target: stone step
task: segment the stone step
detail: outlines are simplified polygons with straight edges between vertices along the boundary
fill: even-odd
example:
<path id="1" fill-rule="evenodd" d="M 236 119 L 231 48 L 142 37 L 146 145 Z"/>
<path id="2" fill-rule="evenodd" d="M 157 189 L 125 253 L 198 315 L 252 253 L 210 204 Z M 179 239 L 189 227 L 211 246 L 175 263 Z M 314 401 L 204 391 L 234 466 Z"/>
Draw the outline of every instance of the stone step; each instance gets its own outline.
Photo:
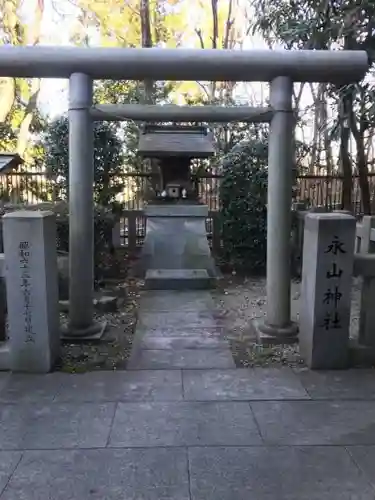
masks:
<path id="1" fill-rule="evenodd" d="M 202 291 L 196 290 L 186 291 L 157 290 L 142 292 L 140 306 L 143 312 L 162 312 L 177 311 L 183 314 L 190 311 L 215 311 L 215 304 L 211 296 L 210 291 Z"/>
<path id="2" fill-rule="evenodd" d="M 209 276 L 207 270 L 203 269 L 150 269 L 146 271 L 145 284 L 145 288 L 149 290 L 199 290 L 211 288 L 213 287 L 215 280 Z"/>

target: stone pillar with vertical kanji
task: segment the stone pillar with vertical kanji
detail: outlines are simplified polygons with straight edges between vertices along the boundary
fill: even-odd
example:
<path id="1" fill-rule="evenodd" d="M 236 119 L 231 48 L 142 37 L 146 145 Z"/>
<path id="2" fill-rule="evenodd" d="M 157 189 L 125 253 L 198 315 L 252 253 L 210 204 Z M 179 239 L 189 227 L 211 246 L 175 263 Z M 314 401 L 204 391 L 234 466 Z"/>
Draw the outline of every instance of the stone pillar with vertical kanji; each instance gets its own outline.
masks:
<path id="1" fill-rule="evenodd" d="M 348 362 L 351 289 L 353 268 L 356 221 L 354 217 L 343 213 L 311 213 L 306 216 L 304 232 L 303 260 L 301 298 L 300 311 L 300 331 L 299 338 L 301 355 L 309 367 L 315 369 L 334 369 L 345 368 Z"/>
<path id="2" fill-rule="evenodd" d="M 60 344 L 57 265 L 56 238 L 56 223 L 55 216 L 52 212 L 32 211 L 16 211 L 3 216 L 3 223 L 6 287 L 9 330 L 10 360 L 10 369 L 15 372 L 29 372 L 42 373 L 49 372 L 53 367 L 59 356 Z"/>

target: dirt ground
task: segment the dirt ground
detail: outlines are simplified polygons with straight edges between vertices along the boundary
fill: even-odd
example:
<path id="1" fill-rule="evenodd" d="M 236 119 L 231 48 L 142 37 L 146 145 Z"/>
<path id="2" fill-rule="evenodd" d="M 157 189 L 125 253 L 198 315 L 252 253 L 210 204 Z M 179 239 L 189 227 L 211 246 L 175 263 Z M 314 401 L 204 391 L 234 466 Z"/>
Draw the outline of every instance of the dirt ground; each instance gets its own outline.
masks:
<path id="1" fill-rule="evenodd" d="M 257 279 L 241 278 L 232 275 L 224 278 L 218 288 L 213 293 L 218 313 L 225 326 L 227 337 L 230 342 L 233 355 L 237 366 L 258 366 L 281 365 L 285 364 L 293 366 L 304 364 L 299 354 L 298 344 L 287 346 L 266 347 L 257 345 L 251 325 L 251 320 L 255 318 L 262 318 L 266 312 L 266 282 L 264 278 Z M 352 290 L 352 308 L 350 337 L 355 338 L 358 334 L 358 330 L 360 294 L 360 282 L 354 278 Z M 298 320 L 298 316 L 300 296 L 300 283 L 296 281 L 292 283 L 292 303 L 291 301 L 292 319 Z"/>

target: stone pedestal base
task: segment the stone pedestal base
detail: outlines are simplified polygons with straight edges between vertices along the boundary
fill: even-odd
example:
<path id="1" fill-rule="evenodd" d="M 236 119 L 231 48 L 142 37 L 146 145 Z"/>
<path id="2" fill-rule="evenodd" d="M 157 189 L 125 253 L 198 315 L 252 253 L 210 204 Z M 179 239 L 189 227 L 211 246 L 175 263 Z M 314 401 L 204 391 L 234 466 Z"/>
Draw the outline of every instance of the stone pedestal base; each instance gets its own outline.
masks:
<path id="1" fill-rule="evenodd" d="M 150 286 L 154 287 L 151 281 L 157 282 L 158 289 L 176 289 L 177 285 L 182 284 L 181 279 L 189 275 L 188 279 L 184 279 L 184 289 L 190 284 L 193 289 L 198 287 L 193 283 L 194 279 L 202 281 L 202 270 L 212 281 L 219 276 L 211 254 L 206 233 L 206 220 L 208 213 L 208 207 L 203 205 L 191 205 L 187 204 L 171 205 L 150 205 L 144 210 L 147 218 L 146 234 L 138 269 L 138 275 L 147 278 L 145 286 L 148 287 L 148 281 L 151 277 Z M 190 271 L 196 271 L 195 275 Z M 206 277 L 204 283 L 208 283 Z M 176 285 L 172 283 L 176 279 Z"/>
<path id="2" fill-rule="evenodd" d="M 10 341 L 6 342 L 0 342 L 0 371 L 7 371 L 11 369 L 10 351 L 9 342 Z"/>
<path id="3" fill-rule="evenodd" d="M 370 346 L 362 345 L 354 340 L 349 340 L 349 352 L 348 361 L 349 367 L 356 368 L 373 368 L 375 365 L 375 346 Z"/>
<path id="4" fill-rule="evenodd" d="M 69 325 L 61 330 L 61 340 L 66 342 L 75 343 L 79 343 L 96 341 L 100 341 L 104 334 L 107 324 L 107 320 L 102 322 L 95 322 L 89 327 L 85 329 L 79 330 L 71 328 Z"/>
<path id="5" fill-rule="evenodd" d="M 258 344 L 263 345 L 276 345 L 293 344 L 298 342 L 298 325 L 292 322 L 288 327 L 280 328 L 275 327 L 267 325 L 264 321 L 257 319 L 259 320 L 253 320 L 253 327 L 255 331 L 257 339 Z"/>

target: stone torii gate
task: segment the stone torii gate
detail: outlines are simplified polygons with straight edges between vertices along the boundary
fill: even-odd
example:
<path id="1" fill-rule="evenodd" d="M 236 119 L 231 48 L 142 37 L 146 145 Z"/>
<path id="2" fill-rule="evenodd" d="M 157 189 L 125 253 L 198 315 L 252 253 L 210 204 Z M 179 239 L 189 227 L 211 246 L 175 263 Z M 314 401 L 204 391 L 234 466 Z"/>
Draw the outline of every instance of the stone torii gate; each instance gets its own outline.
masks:
<path id="1" fill-rule="evenodd" d="M 258 327 L 259 335 L 273 342 L 284 342 L 297 335 L 297 326 L 290 321 L 290 246 L 292 175 L 294 151 L 293 143 L 294 127 L 292 104 L 293 82 L 329 82 L 345 84 L 362 79 L 370 67 L 365 51 L 321 51 L 251 50 L 247 51 L 171 49 L 146 48 L 138 49 L 52 47 L 53 46 L 19 47 L 2 46 L 0 50 L 0 77 L 69 78 L 69 90 L 70 232 L 70 327 L 72 336 L 82 337 L 94 334 L 101 328 L 93 322 L 93 182 L 94 176 L 93 153 L 93 120 L 188 121 L 270 121 L 268 175 L 267 285 L 267 315 L 263 324 Z M 93 83 L 95 79 L 205 81 L 270 81 L 270 108 L 235 108 L 148 106 L 124 105 L 113 106 L 105 105 L 93 107 Z"/>

